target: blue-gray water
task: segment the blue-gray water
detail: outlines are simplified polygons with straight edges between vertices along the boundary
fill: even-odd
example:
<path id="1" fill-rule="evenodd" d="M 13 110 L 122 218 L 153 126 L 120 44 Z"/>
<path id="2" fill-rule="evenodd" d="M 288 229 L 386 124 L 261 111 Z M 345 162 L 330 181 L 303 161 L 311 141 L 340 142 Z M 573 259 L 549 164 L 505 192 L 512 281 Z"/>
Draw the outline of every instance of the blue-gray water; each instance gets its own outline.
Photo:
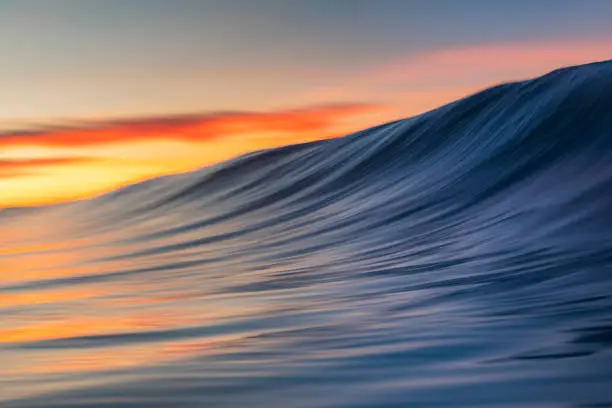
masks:
<path id="1" fill-rule="evenodd" d="M 256 153 L 197 172 L 154 180 L 87 201 L 39 209 L 11 209 L 0 212 L 0 406 L 4 408 L 49 407 L 539 407 L 612 407 L 612 62 L 561 70 L 535 80 L 499 86 L 431 112 L 338 139 Z"/>

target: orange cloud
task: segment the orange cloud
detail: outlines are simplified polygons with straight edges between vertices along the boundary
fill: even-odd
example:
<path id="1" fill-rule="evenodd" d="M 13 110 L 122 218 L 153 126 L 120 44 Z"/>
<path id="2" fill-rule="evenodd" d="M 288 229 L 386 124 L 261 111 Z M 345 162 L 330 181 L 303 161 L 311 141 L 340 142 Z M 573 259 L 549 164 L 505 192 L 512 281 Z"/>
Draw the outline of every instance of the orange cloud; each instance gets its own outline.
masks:
<path id="1" fill-rule="evenodd" d="M 361 104 L 318 105 L 310 108 L 261 113 L 243 112 L 129 119 L 100 122 L 69 127 L 55 127 L 31 131 L 4 132 L 0 137 L 0 206 L 36 205 L 89 197 L 135 182 L 156 176 L 187 171 L 229 159 L 252 151 L 340 136 L 379 122 L 381 113 L 385 111 L 384 106 Z M 376 120 L 371 115 L 378 115 Z"/>
<path id="2" fill-rule="evenodd" d="M 29 131 L 6 132 L 0 135 L 0 145 L 79 146 L 158 139 L 189 141 L 209 141 L 233 135 L 260 132 L 300 133 L 309 132 L 314 135 L 328 132 L 338 121 L 348 117 L 380 110 L 382 107 L 378 105 L 354 104 L 338 104 L 332 105 L 265 113 L 245 112 L 142 118 L 91 124 L 86 126 L 48 129 Z"/>

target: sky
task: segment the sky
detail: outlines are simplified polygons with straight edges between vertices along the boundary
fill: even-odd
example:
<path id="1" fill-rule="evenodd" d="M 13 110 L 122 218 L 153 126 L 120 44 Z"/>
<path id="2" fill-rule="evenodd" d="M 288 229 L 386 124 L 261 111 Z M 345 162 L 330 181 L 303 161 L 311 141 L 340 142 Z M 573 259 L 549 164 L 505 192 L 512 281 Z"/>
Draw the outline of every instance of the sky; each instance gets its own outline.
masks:
<path id="1" fill-rule="evenodd" d="M 612 1 L 602 0 L 418 0 L 0 0 L 0 207 L 39 205 L 91 197 L 118 187 L 155 176 L 187 171 L 222 161 L 250 151 L 338 136 L 391 120 L 413 116 L 498 83 L 536 76 L 556 68 L 612 58 Z"/>

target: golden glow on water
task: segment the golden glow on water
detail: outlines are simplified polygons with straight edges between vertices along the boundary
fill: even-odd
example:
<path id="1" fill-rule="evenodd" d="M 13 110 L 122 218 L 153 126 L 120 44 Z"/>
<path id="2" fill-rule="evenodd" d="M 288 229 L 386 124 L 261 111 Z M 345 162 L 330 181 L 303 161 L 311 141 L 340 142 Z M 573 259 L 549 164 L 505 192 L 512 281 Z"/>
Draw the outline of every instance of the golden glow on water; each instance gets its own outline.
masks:
<path id="1" fill-rule="evenodd" d="M 157 344 L 153 347 L 117 347 L 107 350 L 103 349 L 93 353 L 86 351 L 75 351 L 61 355 L 47 355 L 35 361 L 31 361 L 17 367 L 9 373 L 15 375 L 82 373 L 115 370 L 125 370 L 155 364 L 169 363 L 193 356 L 212 355 L 221 349 L 226 353 L 231 346 L 238 349 L 242 336 L 222 336 L 197 342 L 178 342 Z"/>
<path id="2" fill-rule="evenodd" d="M 165 258 L 161 255 L 145 259 L 110 259 L 130 248 L 137 252 L 141 244 L 123 245 L 107 245 L 124 238 L 125 230 L 113 230 L 93 236 L 75 234 L 70 241 L 55 241 L 51 236 L 71 236 L 81 221 L 77 211 L 60 211 L 33 215 L 31 226 L 25 229 L 19 220 L 5 219 L 7 227 L 0 230 L 0 242 L 5 243 L 0 254 L 0 349 L 0 374 L 5 381 L 17 381 L 4 396 L 11 398 L 77 386 L 88 381 L 80 376 L 92 373 L 115 372 L 173 363 L 194 356 L 210 356 L 233 349 L 239 350 L 244 340 L 258 332 L 228 333 L 208 333 L 206 328 L 230 323 L 246 316 L 264 315 L 268 306 L 213 293 L 216 287 L 190 284 L 187 276 L 173 275 L 172 271 L 135 278 L 108 279 L 113 273 L 151 266 Z M 77 373 L 73 380 L 56 384 L 53 377 Z M 152 340 L 130 341 L 131 336 L 153 336 Z M 18 384 L 39 384 L 35 391 L 23 388 Z M 186 331 L 196 331 L 185 338 L 172 335 Z M 73 346 L 63 347 L 61 342 L 75 342 Z M 189 257 L 190 252 L 186 251 L 179 257 Z"/>
<path id="3" fill-rule="evenodd" d="M 102 294 L 98 288 L 94 290 L 93 288 L 81 289 L 72 288 L 68 289 L 62 289 L 38 291 L 9 293 L 4 295 L 0 298 L 0 307 L 7 308 L 11 307 L 30 306 L 59 303 L 70 302 L 77 300 L 82 301 L 94 298 Z M 0 335 L 0 342 L 5 338 Z"/>

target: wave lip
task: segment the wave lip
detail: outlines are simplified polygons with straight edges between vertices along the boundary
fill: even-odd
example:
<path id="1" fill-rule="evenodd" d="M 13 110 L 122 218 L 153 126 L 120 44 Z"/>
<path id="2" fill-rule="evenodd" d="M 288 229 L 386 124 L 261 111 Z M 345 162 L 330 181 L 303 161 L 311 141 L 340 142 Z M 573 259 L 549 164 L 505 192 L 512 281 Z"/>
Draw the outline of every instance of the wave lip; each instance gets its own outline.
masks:
<path id="1" fill-rule="evenodd" d="M 436 406 L 601 406 L 612 404 L 609 373 L 612 317 L 612 61 L 562 69 L 531 80 L 500 85 L 413 118 L 392 122 L 341 138 L 258 152 L 196 172 L 150 180 L 92 200 L 34 210 L 0 212 L 0 265 L 5 273 L 0 275 L 0 381 L 7 407 L 260 406 L 348 407 Z"/>

